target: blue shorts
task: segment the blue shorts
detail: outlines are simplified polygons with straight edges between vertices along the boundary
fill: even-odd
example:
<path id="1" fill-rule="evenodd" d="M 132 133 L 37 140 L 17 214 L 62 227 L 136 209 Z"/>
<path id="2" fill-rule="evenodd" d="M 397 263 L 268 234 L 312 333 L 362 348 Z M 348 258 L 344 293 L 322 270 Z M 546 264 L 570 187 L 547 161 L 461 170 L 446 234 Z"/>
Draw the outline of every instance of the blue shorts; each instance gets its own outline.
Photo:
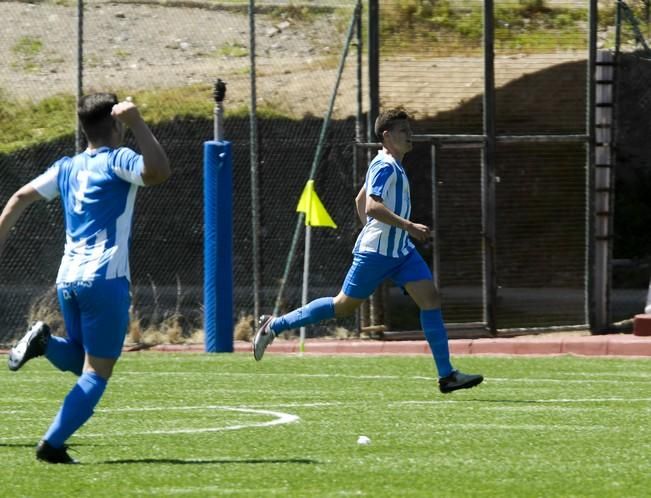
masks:
<path id="1" fill-rule="evenodd" d="M 423 280 L 433 280 L 431 271 L 417 250 L 412 250 L 409 254 L 396 258 L 380 255 L 376 253 L 354 253 L 353 262 L 349 270 L 342 287 L 342 292 L 349 297 L 360 299 L 367 299 L 385 279 L 389 279 L 399 286 L 403 286 L 408 283 Z"/>
<path id="2" fill-rule="evenodd" d="M 130 301 L 129 282 L 125 277 L 107 280 L 99 280 L 57 284 L 57 292 L 67 332 L 69 339 L 81 346 L 87 354 L 101 358 L 117 359 L 121 354 L 129 322 L 129 313 Z"/>

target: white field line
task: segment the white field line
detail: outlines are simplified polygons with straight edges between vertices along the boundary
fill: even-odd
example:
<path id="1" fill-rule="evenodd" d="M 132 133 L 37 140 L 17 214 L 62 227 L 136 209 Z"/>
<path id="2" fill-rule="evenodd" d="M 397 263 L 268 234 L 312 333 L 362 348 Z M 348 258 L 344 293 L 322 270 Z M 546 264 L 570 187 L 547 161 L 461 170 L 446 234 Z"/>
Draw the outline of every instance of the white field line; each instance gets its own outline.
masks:
<path id="1" fill-rule="evenodd" d="M 138 495 L 168 496 L 179 495 L 206 496 L 217 496 L 236 495 L 241 496 L 245 494 L 252 496 L 287 496 L 289 490 L 286 488 L 270 488 L 266 487 L 254 488 L 245 488 L 241 487 L 233 488 L 228 488 L 208 484 L 204 486 L 190 486 L 171 488 L 170 487 L 156 488 L 138 489 Z"/>
<path id="2" fill-rule="evenodd" d="M 235 495 L 242 496 L 244 493 L 252 496 L 269 496 L 274 495 L 287 496 L 288 492 L 288 488 L 246 488 L 242 487 L 232 488 L 225 488 L 221 486 L 211 485 L 203 485 L 205 486 L 181 487 L 173 487 L 138 489 L 138 495 L 168 496 L 173 495 L 183 495 L 188 494 L 194 496 L 216 496 Z"/>
<path id="3" fill-rule="evenodd" d="M 602 372 L 604 373 L 572 373 L 573 378 L 549 378 L 523 377 L 509 378 L 488 376 L 487 380 L 498 382 L 521 383 L 537 383 L 541 382 L 556 383 L 612 383 L 614 379 L 617 379 L 632 383 L 648 382 L 651 378 L 651 373 L 637 373 L 623 374 Z M 274 377 L 313 378 L 317 379 L 322 378 L 326 379 L 330 378 L 360 380 L 421 380 L 435 382 L 438 377 L 417 375 L 412 376 L 390 375 L 362 375 L 340 374 L 265 373 L 258 374 L 266 378 Z M 194 377 L 199 376 L 203 378 L 214 376 L 222 378 L 227 377 L 243 377 L 250 378 L 257 374 L 249 372 L 234 373 L 217 371 L 187 372 L 159 372 L 137 371 L 122 371 L 111 381 L 114 385 L 126 377 L 134 376 L 143 377 Z M 35 383 L 42 383 L 46 382 L 40 377 L 22 378 L 20 382 Z"/>
<path id="4" fill-rule="evenodd" d="M 528 401 L 533 404 L 546 403 L 544 404 L 567 403 L 597 403 L 620 402 L 626 403 L 637 402 L 651 402 L 651 398 L 624 398 L 610 397 L 608 398 L 585 398 L 563 399 L 540 399 Z M 469 400 L 433 400 L 411 401 L 405 400 L 407 401 L 392 402 L 390 405 L 394 404 L 399 405 L 409 404 L 414 405 L 445 404 L 462 403 L 467 404 Z M 492 402 L 497 402 L 499 401 L 489 400 Z M 482 401 L 480 400 L 472 400 L 475 401 Z"/>
<path id="5" fill-rule="evenodd" d="M 267 410 L 238 407 L 233 407 L 214 405 L 207 405 L 205 406 L 167 407 L 153 407 L 114 409 L 97 410 L 104 412 L 129 412 L 187 410 L 191 411 L 204 410 L 215 410 L 230 411 L 242 413 L 249 413 L 259 415 L 268 415 L 276 418 L 272 420 L 264 422 L 255 422 L 222 426 L 199 428 L 157 430 L 137 431 L 115 432 L 106 433 L 76 434 L 76 437 L 107 437 L 141 435 L 153 435 L 186 434 L 217 432 L 254 428 L 266 427 L 297 422 L 300 418 L 299 416 L 286 413 Z M 1 437 L 0 441 L 13 440 L 21 440 L 26 438 L 26 436 L 17 436 L 15 437 Z"/>
<path id="6" fill-rule="evenodd" d="M 542 382 L 553 383 L 607 383 L 611 384 L 614 378 L 623 379 L 627 382 L 634 383 L 645 383 L 651 379 L 651 373 L 627 374 L 604 374 L 571 374 L 575 377 L 584 377 L 571 379 L 563 378 L 533 378 L 521 377 L 515 378 L 487 377 L 487 380 L 498 382 L 521 383 L 538 383 Z M 274 376 L 300 378 L 331 378 L 361 380 L 421 380 L 435 382 L 438 377 L 430 376 L 368 375 L 328 374 L 265 373 L 260 375 L 266 378 Z M 193 376 L 200 375 L 204 378 L 212 373 L 204 372 L 199 373 L 193 372 L 138 372 L 130 371 L 120 373 L 121 377 L 125 375 L 152 376 Z M 224 377 L 250 377 L 256 374 L 248 373 L 213 372 L 215 376 Z M 114 382 L 120 382 L 116 378 Z M 604 377 L 603 379 L 597 377 Z"/>
<path id="7" fill-rule="evenodd" d="M 522 411 L 527 412 L 539 410 L 550 411 L 592 411 L 596 407 L 564 406 L 548 406 L 554 404 L 565 405 L 599 403 L 628 403 L 651 402 L 651 398 L 624 398 L 608 397 L 610 398 L 540 399 L 527 401 L 521 406 L 514 406 L 505 401 L 503 405 L 488 399 L 492 404 L 483 406 L 479 409 L 486 411 Z M 288 403 L 266 404 L 254 409 L 250 404 L 249 409 L 261 412 L 268 409 L 281 410 L 295 408 L 312 408 L 345 407 L 360 405 L 366 405 L 368 401 L 352 402 L 332 401 L 334 402 Z M 110 409 L 106 408 L 96 410 L 97 413 L 132 412 L 179 411 L 196 411 L 220 409 L 219 405 L 203 405 L 205 406 L 171 407 L 134 407 Z M 426 405 L 467 404 L 469 400 L 440 399 L 436 400 L 408 400 L 389 402 L 388 407 L 407 405 Z M 34 412 L 30 409 L 15 409 L 11 410 L 0 410 L 0 415 L 24 416 Z M 651 408 L 630 407 L 643 412 L 650 412 Z M 30 417 L 29 420 L 40 420 L 40 417 Z M 480 402 L 482 400 L 472 400 Z"/>
<path id="8" fill-rule="evenodd" d="M 553 431 L 592 432 L 601 432 L 605 431 L 612 432 L 620 432 L 625 428 L 601 425 L 567 424 L 528 424 L 508 423 L 502 424 L 480 423 L 449 423 L 445 422 L 434 427 L 430 430 L 435 433 L 447 432 L 448 429 L 461 430 L 484 430 L 491 431 L 495 430 L 512 432 L 513 430 L 532 431 L 536 431 L 541 433 Z"/>
<path id="9" fill-rule="evenodd" d="M 166 407 L 148 407 L 116 408 L 117 409 L 108 408 L 97 409 L 95 413 L 126 412 L 143 412 L 152 411 L 194 410 L 198 411 L 205 410 L 210 410 L 215 409 L 218 405 L 204 405 L 193 407 L 180 407 L 176 406 Z M 271 409 L 306 408 L 319 408 L 344 405 L 344 402 L 309 402 L 307 403 L 286 403 L 268 404 L 260 405 L 259 409 L 249 404 L 249 408 L 258 410 Z M 21 415 L 34 413 L 34 409 L 13 409 L 9 410 L 0 410 L 0 415 Z M 32 417 L 33 420 L 40 420 L 40 417 Z M 32 403 L 27 398 L 26 403 Z M 48 404 L 52 404 L 51 400 Z"/>

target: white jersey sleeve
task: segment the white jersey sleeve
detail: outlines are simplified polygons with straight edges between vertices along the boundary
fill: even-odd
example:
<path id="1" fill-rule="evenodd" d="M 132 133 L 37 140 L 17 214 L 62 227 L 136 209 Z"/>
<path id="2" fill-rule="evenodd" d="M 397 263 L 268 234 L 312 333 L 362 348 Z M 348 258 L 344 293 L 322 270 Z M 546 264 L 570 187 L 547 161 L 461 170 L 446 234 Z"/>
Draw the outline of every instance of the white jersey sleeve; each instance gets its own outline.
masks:
<path id="1" fill-rule="evenodd" d="M 42 174 L 31 181 L 30 184 L 38 193 L 48 201 L 56 198 L 59 194 L 58 180 L 59 166 L 59 162 L 56 162 Z"/>
<path id="2" fill-rule="evenodd" d="M 144 168 L 144 161 L 143 156 L 126 147 L 121 147 L 113 151 L 111 155 L 110 167 L 115 175 L 125 181 L 140 186 L 145 186 L 142 176 Z"/>

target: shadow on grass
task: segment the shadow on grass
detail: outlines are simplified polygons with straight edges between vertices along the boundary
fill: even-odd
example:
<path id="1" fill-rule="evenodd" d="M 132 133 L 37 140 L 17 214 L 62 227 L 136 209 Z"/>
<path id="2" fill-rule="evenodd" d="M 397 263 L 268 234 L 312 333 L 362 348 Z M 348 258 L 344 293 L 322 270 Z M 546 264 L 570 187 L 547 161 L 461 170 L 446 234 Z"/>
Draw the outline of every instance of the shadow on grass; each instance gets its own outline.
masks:
<path id="1" fill-rule="evenodd" d="M 162 458 L 145 458 L 141 459 L 129 459 L 109 460 L 96 463 L 103 464 L 163 464 L 186 465 L 217 464 L 283 464 L 287 463 L 292 464 L 318 464 L 318 461 L 310 459 L 291 458 L 285 459 L 184 459 Z"/>
<path id="2" fill-rule="evenodd" d="M 33 442 L 29 443 L 19 442 L 0 442 L 0 448 L 5 448 L 17 447 L 15 448 L 24 447 L 31 448 L 35 449 L 38 443 L 39 439 L 37 438 Z M 76 442 L 69 447 L 73 452 L 76 447 L 81 447 L 85 446 L 89 447 L 110 446 L 109 444 L 85 443 L 87 444 L 81 443 Z"/>
<path id="3" fill-rule="evenodd" d="M 455 402 L 462 403 L 466 402 L 471 403 L 489 403 L 512 404 L 534 404 L 547 402 L 544 400 L 537 400 L 505 399 L 466 399 L 464 400 L 454 400 Z"/>

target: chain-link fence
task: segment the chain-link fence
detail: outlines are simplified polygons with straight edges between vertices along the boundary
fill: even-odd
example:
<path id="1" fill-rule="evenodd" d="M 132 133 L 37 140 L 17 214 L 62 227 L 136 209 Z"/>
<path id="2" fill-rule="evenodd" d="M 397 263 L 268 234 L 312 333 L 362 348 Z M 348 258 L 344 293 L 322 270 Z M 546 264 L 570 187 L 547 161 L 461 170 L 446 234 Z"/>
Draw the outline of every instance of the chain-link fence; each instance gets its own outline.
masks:
<path id="1" fill-rule="evenodd" d="M 202 3 L 84 1 L 81 72 L 84 93 L 108 90 L 133 97 L 168 152 L 173 164 L 174 177 L 163 186 L 142 190 L 137 201 L 131 260 L 135 315 L 145 324 L 180 315 L 187 330 L 201 326 L 203 227 L 201 142 L 213 138 L 211 86 L 217 76 L 227 81 L 225 136 L 234 143 L 234 271 L 236 315 L 253 315 L 255 302 L 265 311 L 274 308 L 296 224 L 296 204 L 310 172 L 355 4 L 352 0 L 308 2 L 257 1 L 254 18 L 249 15 L 247 2 Z M 585 144 L 551 140 L 525 143 L 497 140 L 495 154 L 495 225 L 494 244 L 496 324 L 501 328 L 565 326 L 586 323 L 588 199 Z M 483 49 L 483 1 L 380 0 L 380 106 L 402 106 L 414 117 L 413 130 L 420 135 L 483 135 L 485 126 L 484 97 L 486 71 Z M 4 140 L 0 147 L 0 203 L 60 156 L 74 154 L 78 4 L 48 1 L 39 3 L 3 2 L 0 36 L 0 115 Z M 589 15 L 587 0 L 497 0 L 494 7 L 494 125 L 496 136 L 586 134 Z M 405 159 L 411 179 L 415 220 L 431 224 L 436 219 L 438 254 L 429 246 L 418 247 L 431 262 L 436 254 L 447 321 L 454 323 L 485 323 L 485 182 L 482 149 L 424 141 Z M 360 134 L 357 55 L 354 44 L 350 48 L 315 179 L 317 193 L 340 228 L 313 230 L 310 298 L 337 292 L 349 263 L 357 228 L 353 199 L 366 169 L 363 162 L 355 166 L 354 141 Z M 61 210 L 56 203 L 33 206 L 13 232 L 0 264 L 0 342 L 6 342 L 22 329 L 34 301 L 51 291 L 63 242 Z M 385 323 L 393 330 L 419 328 L 415 308 L 398 291 L 390 290 Z M 282 295 L 281 312 L 301 304 L 302 244 L 298 246 Z M 615 36 L 615 4 L 599 3 L 599 42 L 604 49 Z M 251 40 L 255 43 L 257 161 L 251 162 Z M 368 107 L 366 47 L 362 68 L 365 112 Z M 259 215 L 253 227 L 251 205 L 258 203 Z M 252 277 L 259 270 L 257 290 Z M 339 322 L 352 329 L 353 321 Z M 432 177 L 433 153 L 437 164 Z"/>
<path id="2" fill-rule="evenodd" d="M 202 142 L 213 138 L 211 87 L 216 76 L 227 81 L 225 137 L 233 142 L 234 170 L 234 257 L 235 313 L 253 314 L 250 133 L 249 109 L 251 96 L 250 17 L 247 2 L 181 4 L 153 2 L 125 3 L 86 1 L 83 9 L 81 65 L 83 92 L 114 90 L 121 98 L 131 94 L 167 151 L 173 167 L 173 178 L 162 186 L 141 190 L 137 201 L 131 255 L 134 313 L 144 327 L 177 316 L 187 331 L 201 326 L 203 227 L 202 172 Z M 305 6 L 270 1 L 256 2 L 255 26 L 258 153 L 257 175 L 261 214 L 259 220 L 260 302 L 265 311 L 273 307 L 296 219 L 295 208 L 309 172 L 336 77 L 338 61 L 355 3 L 346 0 Z M 0 156 L 0 203 L 5 204 L 11 194 L 61 156 L 75 153 L 75 93 L 77 86 L 77 41 L 78 5 L 72 2 L 4 2 L 1 26 L 0 94 L 4 144 Z M 355 51 L 350 51 L 316 177 L 317 191 L 340 227 L 338 231 L 314 230 L 312 292 L 332 292 L 349 262 L 354 227 L 351 164 L 356 98 Z M 0 267 L 0 340 L 5 343 L 23 329 L 28 316 L 44 312 L 37 307 L 56 308 L 53 285 L 64 240 L 60 205 L 40 203 L 25 214 L 9 239 Z M 282 309 L 300 303 L 300 273 L 297 264 L 291 273 Z M 12 123 L 12 113 L 22 121 Z"/>
<path id="3" fill-rule="evenodd" d="M 494 27 L 490 41 L 484 36 L 484 2 L 380 2 L 384 11 L 393 11 L 383 26 L 391 38 L 382 40 L 380 95 L 383 104 L 402 104 L 420 119 L 415 130 L 422 135 L 453 134 L 460 140 L 474 137 L 474 147 L 440 144 L 436 159 L 436 207 L 431 205 L 431 152 L 428 146 L 405 160 L 414 163 L 411 182 L 416 184 L 415 214 L 425 223 L 432 222 L 429 213 L 436 212 L 438 239 L 438 270 L 447 321 L 453 323 L 487 323 L 487 307 L 493 307 L 495 327 L 501 329 L 582 325 L 586 323 L 586 280 L 588 245 L 587 202 L 587 94 L 589 15 L 588 2 L 565 1 L 496 1 L 492 10 Z M 482 165 L 482 144 L 488 133 L 486 119 L 491 119 L 497 141 L 493 165 Z M 486 168 L 493 167 L 494 198 L 487 199 Z M 485 98 L 486 80 L 493 77 L 495 91 L 488 110 Z M 493 63 L 487 68 L 484 47 L 487 42 L 495 45 Z M 491 279 L 495 287 L 494 303 L 488 303 L 486 279 Z M 488 239 L 489 217 L 494 216 L 494 234 Z M 494 269 L 492 274 L 486 272 L 489 248 Z M 407 47 L 417 47 L 417 56 Z M 430 257 L 430 247 L 421 249 Z M 523 140 L 523 135 L 534 137 L 529 141 Z"/>

